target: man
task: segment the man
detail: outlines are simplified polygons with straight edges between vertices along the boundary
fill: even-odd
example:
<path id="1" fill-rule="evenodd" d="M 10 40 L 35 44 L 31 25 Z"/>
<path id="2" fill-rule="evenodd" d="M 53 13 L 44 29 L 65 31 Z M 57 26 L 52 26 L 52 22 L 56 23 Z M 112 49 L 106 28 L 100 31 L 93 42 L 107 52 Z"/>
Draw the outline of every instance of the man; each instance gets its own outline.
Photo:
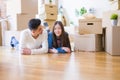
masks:
<path id="1" fill-rule="evenodd" d="M 21 53 L 25 55 L 36 54 L 41 54 L 49 52 L 48 51 L 48 46 L 47 35 L 47 31 L 43 30 L 43 28 L 41 24 L 41 20 L 37 19 L 31 19 L 28 24 L 29 29 L 26 29 L 21 32 L 20 41 L 19 48 Z"/>

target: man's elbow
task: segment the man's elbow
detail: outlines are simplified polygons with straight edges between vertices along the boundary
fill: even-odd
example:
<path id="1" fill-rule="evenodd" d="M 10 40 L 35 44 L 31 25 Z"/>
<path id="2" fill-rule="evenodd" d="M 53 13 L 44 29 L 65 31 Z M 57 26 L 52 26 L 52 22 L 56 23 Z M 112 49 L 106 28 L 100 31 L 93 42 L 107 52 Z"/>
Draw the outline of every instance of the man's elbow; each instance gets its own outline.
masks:
<path id="1" fill-rule="evenodd" d="M 44 48 L 44 53 L 48 53 L 48 48 Z"/>

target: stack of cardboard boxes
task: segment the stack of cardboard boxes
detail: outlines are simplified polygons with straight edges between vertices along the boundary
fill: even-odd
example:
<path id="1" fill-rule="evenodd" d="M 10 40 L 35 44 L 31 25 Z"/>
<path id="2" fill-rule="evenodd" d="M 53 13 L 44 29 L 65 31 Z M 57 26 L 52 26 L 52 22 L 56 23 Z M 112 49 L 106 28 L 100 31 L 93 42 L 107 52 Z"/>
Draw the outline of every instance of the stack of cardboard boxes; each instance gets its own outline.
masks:
<path id="1" fill-rule="evenodd" d="M 45 3 L 37 6 L 39 6 L 38 15 L 37 13 L 36 17 L 41 19 L 43 21 L 47 22 L 50 29 L 52 29 L 52 27 L 54 23 L 57 19 L 58 9 L 57 4 L 49 3 Z"/>
<path id="2" fill-rule="evenodd" d="M 110 17 L 113 13 L 119 14 L 117 15 L 120 16 L 120 10 L 108 10 L 110 11 L 105 11 L 103 14 L 103 26 L 106 27 L 105 30 L 105 51 L 112 55 L 120 55 L 120 48 L 119 50 L 120 46 L 120 35 L 119 37 L 120 33 L 120 18 L 118 18 L 118 24 L 116 26 L 112 26 L 111 24 Z"/>
<path id="3" fill-rule="evenodd" d="M 76 33 L 74 36 L 74 40 L 75 44 L 74 43 L 75 51 L 77 50 L 82 51 L 99 51 L 103 50 L 103 45 L 102 40 L 103 42 L 102 37 L 102 20 L 97 18 L 95 19 L 80 19 L 79 22 L 79 28 L 78 26 L 79 31 L 77 35 Z"/>
<path id="4" fill-rule="evenodd" d="M 6 10 L 7 8 L 6 13 L 9 17 L 10 16 L 8 20 L 8 26 L 9 30 L 5 31 L 5 36 L 4 34 L 5 38 L 5 42 L 4 45 L 8 45 L 6 46 L 10 45 L 10 40 L 11 36 L 15 36 L 19 41 L 18 37 L 21 35 L 17 33 L 20 33 L 21 30 L 28 28 L 28 22 L 31 18 L 35 18 L 35 16 L 38 12 L 38 0 L 12 0 L 8 1 L 10 0 L 6 1 L 6 8 L 7 6 Z"/>
<path id="5" fill-rule="evenodd" d="M 6 14 L 10 16 L 9 21 L 9 29 L 12 30 L 22 30 L 27 28 L 29 26 L 27 25 L 28 21 L 32 18 L 35 18 L 35 16 L 38 12 L 38 0 L 9 0 L 11 1 L 7 1 L 7 9 L 6 7 L 7 11 L 6 13 L 8 13 Z"/>

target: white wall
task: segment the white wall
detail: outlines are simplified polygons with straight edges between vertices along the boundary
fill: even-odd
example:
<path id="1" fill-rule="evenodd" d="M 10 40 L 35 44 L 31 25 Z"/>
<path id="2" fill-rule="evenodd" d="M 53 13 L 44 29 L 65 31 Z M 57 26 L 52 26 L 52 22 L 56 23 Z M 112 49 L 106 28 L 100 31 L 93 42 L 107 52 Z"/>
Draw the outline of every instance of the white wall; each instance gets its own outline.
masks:
<path id="1" fill-rule="evenodd" d="M 75 9 L 78 8 L 76 9 L 83 7 L 83 5 L 86 9 L 93 8 L 95 9 L 95 14 L 94 15 L 99 18 L 103 17 L 102 16 L 102 13 L 105 11 L 107 11 L 111 9 L 110 3 L 109 0 L 59 0 L 62 1 L 58 4 L 62 4 L 64 8 L 65 12 L 65 16 L 66 14 L 68 16 L 68 20 L 70 21 L 74 21 L 75 24 L 78 25 L 78 19 L 75 15 Z"/>

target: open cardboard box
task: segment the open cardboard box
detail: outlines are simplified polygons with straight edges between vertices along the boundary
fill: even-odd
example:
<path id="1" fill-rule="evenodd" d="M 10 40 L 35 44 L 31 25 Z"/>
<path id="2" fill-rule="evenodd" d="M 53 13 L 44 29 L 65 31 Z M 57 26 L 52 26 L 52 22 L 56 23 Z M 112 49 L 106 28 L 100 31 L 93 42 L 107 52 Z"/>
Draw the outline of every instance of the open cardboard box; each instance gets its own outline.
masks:
<path id="1" fill-rule="evenodd" d="M 102 19 L 98 18 L 94 18 L 96 19 L 79 19 L 79 34 L 102 34 Z"/>

